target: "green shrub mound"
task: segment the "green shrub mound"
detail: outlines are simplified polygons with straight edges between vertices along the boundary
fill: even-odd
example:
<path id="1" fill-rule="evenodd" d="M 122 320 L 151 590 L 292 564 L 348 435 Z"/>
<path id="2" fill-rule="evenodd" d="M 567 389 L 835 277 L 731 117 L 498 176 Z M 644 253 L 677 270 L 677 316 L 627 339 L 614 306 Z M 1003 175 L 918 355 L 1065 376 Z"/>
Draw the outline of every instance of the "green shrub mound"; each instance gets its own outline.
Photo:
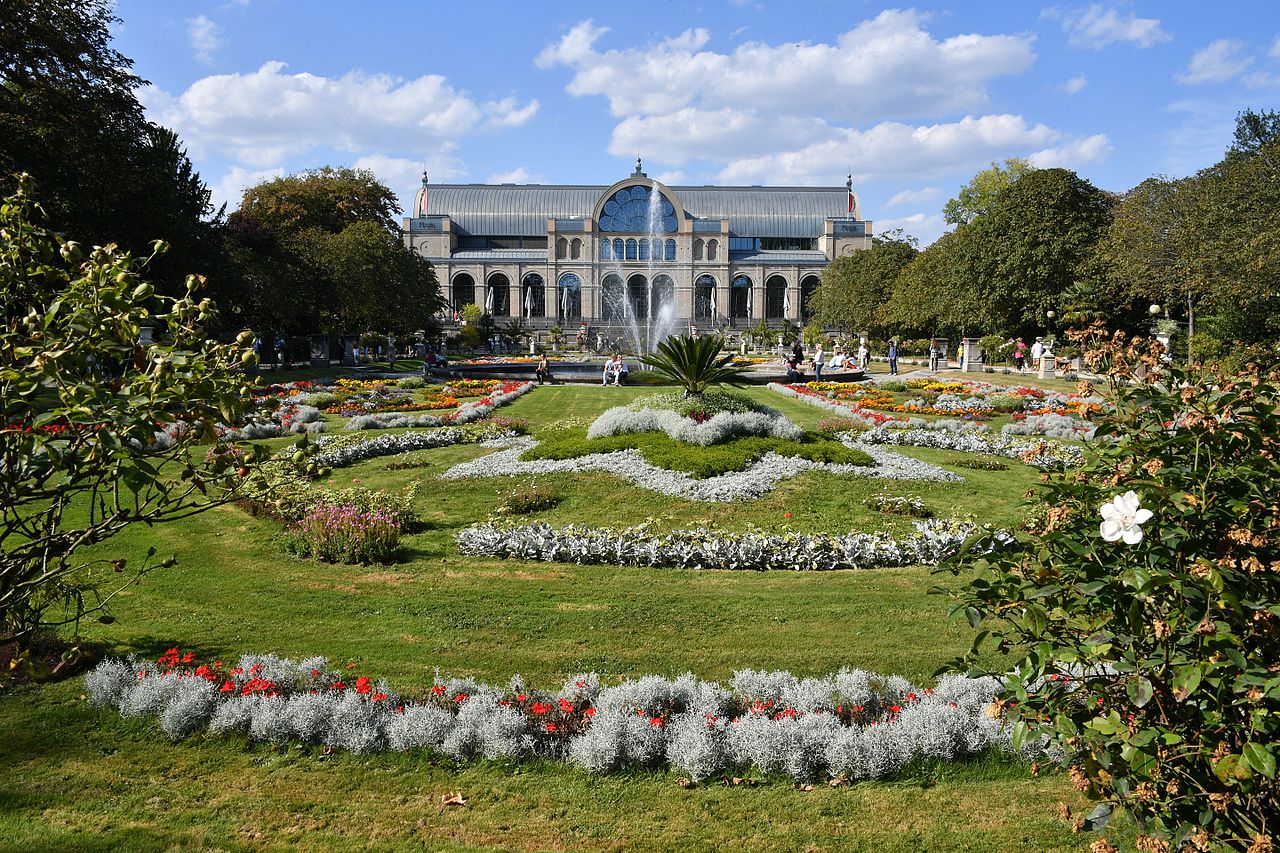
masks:
<path id="1" fill-rule="evenodd" d="M 681 443 L 661 433 L 626 434 L 588 440 L 581 432 L 544 432 L 539 445 L 525 452 L 521 458 L 526 461 L 543 459 L 564 460 L 599 453 L 609 453 L 629 449 L 638 449 L 649 464 L 668 470 L 684 472 L 701 479 L 744 470 L 769 452 L 788 457 L 798 457 L 817 463 L 871 466 L 875 463 L 866 453 L 846 446 L 840 442 L 812 433 L 806 433 L 802 442 L 769 437 L 748 436 L 705 447 Z"/>

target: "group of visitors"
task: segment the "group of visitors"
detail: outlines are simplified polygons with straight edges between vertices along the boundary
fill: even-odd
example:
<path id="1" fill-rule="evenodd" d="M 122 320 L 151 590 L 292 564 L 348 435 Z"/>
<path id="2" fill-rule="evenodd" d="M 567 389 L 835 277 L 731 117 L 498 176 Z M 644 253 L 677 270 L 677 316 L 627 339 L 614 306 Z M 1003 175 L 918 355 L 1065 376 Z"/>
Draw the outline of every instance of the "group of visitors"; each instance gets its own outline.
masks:
<path id="1" fill-rule="evenodd" d="M 1056 366 L 1056 358 L 1049 347 L 1044 343 L 1044 338 L 1038 336 L 1029 349 L 1023 338 L 1019 337 L 1015 340 L 1013 350 L 1013 357 L 1015 368 L 1020 372 L 1025 372 L 1028 366 L 1033 370 L 1039 370 L 1043 361 L 1047 359 L 1053 359 Z M 1027 364 L 1028 352 L 1030 356 L 1030 365 Z"/>

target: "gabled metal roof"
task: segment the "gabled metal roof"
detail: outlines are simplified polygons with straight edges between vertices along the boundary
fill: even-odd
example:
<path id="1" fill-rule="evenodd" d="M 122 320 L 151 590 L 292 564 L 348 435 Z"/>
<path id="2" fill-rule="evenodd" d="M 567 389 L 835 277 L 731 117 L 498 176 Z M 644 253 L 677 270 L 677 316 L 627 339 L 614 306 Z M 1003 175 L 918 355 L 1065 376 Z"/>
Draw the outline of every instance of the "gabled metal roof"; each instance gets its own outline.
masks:
<path id="1" fill-rule="evenodd" d="M 458 232 L 478 236 L 545 236 L 548 218 L 589 218 L 608 186 L 548 185 L 430 185 L 427 189 L 426 214 L 450 216 Z M 847 188 L 670 186 L 665 188 L 674 195 L 694 219 L 728 219 L 731 233 L 738 236 L 808 238 L 822 236 L 825 219 L 848 217 L 848 193 Z M 421 189 L 415 208 L 421 210 Z"/>

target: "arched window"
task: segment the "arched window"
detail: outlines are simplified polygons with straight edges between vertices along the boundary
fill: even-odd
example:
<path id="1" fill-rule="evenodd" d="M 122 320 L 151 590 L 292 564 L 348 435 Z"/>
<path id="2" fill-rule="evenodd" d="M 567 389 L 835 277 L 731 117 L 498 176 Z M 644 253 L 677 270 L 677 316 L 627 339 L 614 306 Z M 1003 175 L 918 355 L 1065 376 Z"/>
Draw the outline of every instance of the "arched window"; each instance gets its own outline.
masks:
<path id="1" fill-rule="evenodd" d="M 558 317 L 563 320 L 573 320 L 581 318 L 582 282 L 578 275 L 571 273 L 565 273 L 559 278 L 558 301 Z"/>
<path id="2" fill-rule="evenodd" d="M 604 203 L 599 220 L 600 230 L 604 232 L 645 233 L 650 229 L 652 186 L 637 185 L 620 189 Z M 657 203 L 659 229 L 664 232 L 675 232 L 677 228 L 674 205 L 661 193 Z"/>
<path id="3" fill-rule="evenodd" d="M 675 239 L 667 239 L 665 242 L 665 261 L 675 262 L 676 258 L 677 247 Z"/>
<path id="4" fill-rule="evenodd" d="M 740 274 L 733 279 L 730 296 L 731 297 L 730 314 L 731 321 L 738 320 L 744 320 L 748 321 L 752 319 L 752 281 L 748 276 Z"/>
<path id="5" fill-rule="evenodd" d="M 600 241 L 599 246 L 599 259 L 603 261 L 611 260 L 612 256 L 612 245 L 610 240 L 606 239 Z"/>
<path id="6" fill-rule="evenodd" d="M 578 238 L 574 238 L 571 242 L 570 247 L 570 258 L 576 260 L 580 259 L 582 247 L 582 240 Z"/>
<path id="7" fill-rule="evenodd" d="M 787 282 L 782 276 L 776 275 L 768 278 L 766 282 L 765 305 L 765 313 L 766 319 L 781 319 L 787 315 Z"/>
<path id="8" fill-rule="evenodd" d="M 610 273 L 603 278 L 601 284 L 601 317 L 604 322 L 614 322 L 625 321 L 627 316 L 626 305 L 626 294 L 624 284 L 620 276 Z"/>
<path id="9" fill-rule="evenodd" d="M 637 241 L 633 238 L 626 240 L 625 247 L 625 256 L 626 260 L 633 261 L 637 259 Z"/>
<path id="10" fill-rule="evenodd" d="M 716 303 L 716 280 L 710 275 L 704 274 L 697 277 L 695 281 L 695 292 L 694 317 L 698 320 L 713 320 L 718 312 L 718 307 Z"/>
<path id="11" fill-rule="evenodd" d="M 459 273 L 452 279 L 452 306 L 455 311 L 460 310 L 464 305 L 475 304 L 476 300 L 474 277 L 467 273 Z"/>
<path id="12" fill-rule="evenodd" d="M 624 241 L 620 238 L 615 238 L 613 241 L 613 259 L 620 261 L 624 259 Z"/>
<path id="13" fill-rule="evenodd" d="M 704 252 L 704 241 L 700 238 L 693 241 L 693 261 L 699 261 L 703 260 Z"/>
<path id="14" fill-rule="evenodd" d="M 650 306 L 651 316 L 658 320 L 668 317 L 675 317 L 675 284 L 673 279 L 665 274 L 659 274 L 654 277 L 651 290 Z"/>
<path id="15" fill-rule="evenodd" d="M 506 275 L 499 273 L 493 273 L 487 281 L 485 311 L 494 317 L 503 317 L 510 316 L 511 311 L 510 298 L 510 282 Z"/>
<path id="16" fill-rule="evenodd" d="M 718 248 L 718 241 L 714 239 L 707 241 L 706 250 L 706 257 L 708 261 L 713 261 L 717 260 Z"/>
<path id="17" fill-rule="evenodd" d="M 634 274 L 628 280 L 628 296 L 631 316 L 638 320 L 647 320 L 649 303 L 648 281 L 644 275 Z"/>
<path id="18" fill-rule="evenodd" d="M 650 254 L 650 242 L 646 239 L 641 239 L 638 244 L 639 253 L 638 260 L 645 261 L 649 260 Z"/>
<path id="19" fill-rule="evenodd" d="M 802 322 L 806 323 L 812 318 L 813 314 L 811 306 L 811 299 L 820 282 L 820 278 L 815 275 L 810 275 L 802 279 L 800 287 L 800 318 Z"/>
<path id="20" fill-rule="evenodd" d="M 557 239 L 555 247 L 555 255 L 557 259 L 566 259 L 567 254 L 568 241 L 562 237 Z"/>
<path id="21" fill-rule="evenodd" d="M 536 273 L 527 273 L 522 282 L 522 316 L 527 318 L 542 317 L 546 316 L 545 297 L 545 285 L 543 277 Z"/>

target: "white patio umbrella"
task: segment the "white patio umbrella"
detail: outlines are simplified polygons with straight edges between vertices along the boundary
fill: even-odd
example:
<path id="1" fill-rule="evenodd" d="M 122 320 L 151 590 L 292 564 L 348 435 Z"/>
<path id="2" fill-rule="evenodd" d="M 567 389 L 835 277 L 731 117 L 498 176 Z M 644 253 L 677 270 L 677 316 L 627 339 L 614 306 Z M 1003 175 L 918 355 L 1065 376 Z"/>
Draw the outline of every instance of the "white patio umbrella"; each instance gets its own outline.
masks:
<path id="1" fill-rule="evenodd" d="M 524 316 L 530 318 L 533 316 L 533 305 L 534 301 L 533 296 L 533 288 L 528 286 L 525 290 L 524 305 Z"/>
<path id="2" fill-rule="evenodd" d="M 486 290 L 485 302 L 484 306 L 486 314 L 492 314 L 493 312 L 494 292 L 492 286 L 488 286 Z"/>

